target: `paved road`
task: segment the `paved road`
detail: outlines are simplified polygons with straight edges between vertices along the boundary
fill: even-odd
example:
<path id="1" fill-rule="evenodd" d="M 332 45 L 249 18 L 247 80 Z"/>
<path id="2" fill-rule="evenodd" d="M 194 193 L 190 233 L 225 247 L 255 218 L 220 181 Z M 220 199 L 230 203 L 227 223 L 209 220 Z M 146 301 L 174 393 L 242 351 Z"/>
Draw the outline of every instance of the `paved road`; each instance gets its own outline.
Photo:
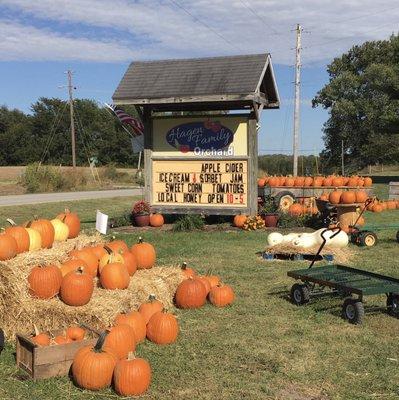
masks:
<path id="1" fill-rule="evenodd" d="M 0 196 L 0 206 L 9 206 L 33 204 L 78 200 L 123 197 L 137 196 L 142 194 L 142 188 L 134 188 L 132 189 L 121 189 L 98 191 L 67 192 L 63 193 L 26 194 L 20 195 Z"/>

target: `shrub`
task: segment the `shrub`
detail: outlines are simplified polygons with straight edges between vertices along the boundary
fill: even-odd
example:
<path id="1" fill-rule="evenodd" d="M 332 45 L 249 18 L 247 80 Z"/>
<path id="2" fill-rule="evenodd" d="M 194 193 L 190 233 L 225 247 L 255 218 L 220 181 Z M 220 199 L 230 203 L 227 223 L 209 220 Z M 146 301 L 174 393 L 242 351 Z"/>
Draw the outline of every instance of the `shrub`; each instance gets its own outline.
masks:
<path id="1" fill-rule="evenodd" d="M 39 163 L 34 163 L 26 166 L 25 171 L 21 176 L 20 183 L 25 187 L 27 192 L 31 193 L 44 192 L 51 192 L 60 190 L 64 188 L 64 180 L 63 175 L 59 169 L 55 167 L 49 166 L 40 165 Z"/>
<path id="2" fill-rule="evenodd" d="M 173 229 L 175 231 L 186 231 L 199 230 L 203 229 L 204 225 L 204 219 L 201 215 L 195 214 L 189 214 L 181 216 L 180 216 L 175 223 Z"/>

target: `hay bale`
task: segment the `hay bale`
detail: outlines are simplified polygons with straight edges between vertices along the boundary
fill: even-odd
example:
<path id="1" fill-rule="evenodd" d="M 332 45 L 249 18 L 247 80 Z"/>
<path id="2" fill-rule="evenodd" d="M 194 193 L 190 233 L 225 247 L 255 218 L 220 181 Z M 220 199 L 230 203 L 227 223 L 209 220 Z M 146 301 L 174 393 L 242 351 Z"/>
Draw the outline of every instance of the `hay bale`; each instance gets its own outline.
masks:
<path id="1" fill-rule="evenodd" d="M 69 240 L 64 243 L 56 243 L 52 249 L 44 249 L 31 253 L 23 253 L 11 260 L 0 263 L 0 307 L 1 319 L 0 326 L 5 332 L 7 339 L 13 339 L 16 332 L 27 333 L 33 330 L 33 324 L 44 331 L 64 328 L 77 323 L 85 323 L 98 329 L 111 325 L 117 313 L 137 309 L 140 304 L 148 299 L 149 294 L 155 294 L 160 301 L 168 308 L 173 307 L 173 297 L 178 285 L 183 279 L 180 268 L 176 267 L 155 267 L 149 270 L 139 270 L 131 279 L 128 289 L 124 290 L 105 290 L 100 287 L 96 278 L 95 287 L 91 301 L 87 305 L 80 307 L 72 307 L 65 304 L 57 297 L 49 300 L 33 299 L 28 292 L 27 277 L 32 267 L 41 264 L 59 264 L 68 259 L 68 255 L 71 250 L 101 243 L 101 238 L 98 234 L 93 236 L 81 235 L 77 238 Z"/>
<path id="2" fill-rule="evenodd" d="M 285 254 L 283 255 L 301 254 L 305 255 L 312 254 L 316 254 L 319 248 L 319 245 L 308 248 L 301 248 L 293 245 L 289 243 L 282 243 L 272 246 L 266 246 L 265 251 L 266 252 L 274 254 Z M 352 248 L 349 247 L 337 248 L 326 246 L 322 249 L 320 255 L 326 255 L 330 254 L 334 256 L 334 262 L 344 264 L 348 264 L 351 260 L 355 254 Z"/>

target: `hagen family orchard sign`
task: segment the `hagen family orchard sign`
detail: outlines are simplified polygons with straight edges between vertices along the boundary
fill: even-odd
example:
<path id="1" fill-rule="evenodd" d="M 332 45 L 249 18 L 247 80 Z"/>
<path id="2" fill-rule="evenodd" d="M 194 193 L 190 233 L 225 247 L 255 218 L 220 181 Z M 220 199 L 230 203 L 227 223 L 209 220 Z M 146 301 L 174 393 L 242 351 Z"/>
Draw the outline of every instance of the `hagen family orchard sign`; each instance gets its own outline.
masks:
<path id="1" fill-rule="evenodd" d="M 153 119 L 153 145 L 151 161 L 151 175 L 150 202 L 153 208 L 166 212 L 187 212 L 200 210 L 211 213 L 218 209 L 224 208 L 227 213 L 233 209 L 245 211 L 248 207 L 249 182 L 248 127 L 248 116 L 238 115 L 221 116 L 185 117 L 162 117 Z"/>

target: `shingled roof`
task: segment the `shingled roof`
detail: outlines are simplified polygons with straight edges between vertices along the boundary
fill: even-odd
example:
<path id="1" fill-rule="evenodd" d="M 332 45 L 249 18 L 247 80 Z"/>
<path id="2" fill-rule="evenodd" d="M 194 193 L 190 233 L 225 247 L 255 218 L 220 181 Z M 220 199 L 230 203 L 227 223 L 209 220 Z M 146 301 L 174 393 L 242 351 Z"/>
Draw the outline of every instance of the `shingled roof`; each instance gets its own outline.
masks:
<path id="1" fill-rule="evenodd" d="M 138 62 L 131 63 L 114 94 L 113 99 L 115 104 L 151 105 L 165 108 L 174 104 L 186 105 L 203 102 L 220 104 L 221 103 L 231 103 L 224 108 L 243 108 L 250 105 L 254 102 L 261 104 L 266 108 L 279 108 L 279 98 L 272 67 L 270 55 L 266 54 L 246 55 L 205 58 L 165 60 Z"/>

